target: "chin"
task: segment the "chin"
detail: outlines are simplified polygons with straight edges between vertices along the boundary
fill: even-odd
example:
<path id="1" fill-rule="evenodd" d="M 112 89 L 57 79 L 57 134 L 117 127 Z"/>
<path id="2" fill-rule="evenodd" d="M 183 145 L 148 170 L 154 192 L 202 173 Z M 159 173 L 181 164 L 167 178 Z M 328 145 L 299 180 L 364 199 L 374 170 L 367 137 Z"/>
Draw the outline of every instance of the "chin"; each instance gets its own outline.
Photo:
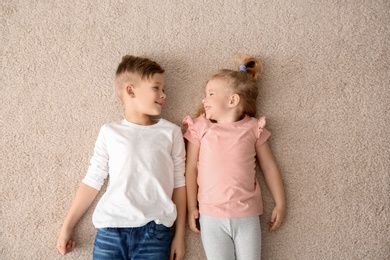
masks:
<path id="1" fill-rule="evenodd" d="M 151 112 L 147 114 L 150 116 L 159 116 L 160 115 L 162 111 L 149 111 Z"/>

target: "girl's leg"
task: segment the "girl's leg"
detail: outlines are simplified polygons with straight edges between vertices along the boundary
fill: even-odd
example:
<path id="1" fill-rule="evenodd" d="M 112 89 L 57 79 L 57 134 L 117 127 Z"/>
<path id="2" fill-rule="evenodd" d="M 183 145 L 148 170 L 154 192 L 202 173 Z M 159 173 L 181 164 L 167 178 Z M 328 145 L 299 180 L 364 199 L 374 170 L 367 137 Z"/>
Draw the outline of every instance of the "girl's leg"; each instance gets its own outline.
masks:
<path id="1" fill-rule="evenodd" d="M 230 226 L 229 219 L 217 218 L 201 215 L 200 218 L 201 233 L 202 243 L 208 260 L 234 260 L 235 258 L 234 246 L 233 241 L 230 235 Z"/>
<path id="2" fill-rule="evenodd" d="M 238 260 L 259 260 L 261 256 L 261 237 L 260 220 L 258 216 L 253 217 L 231 219 L 232 231 L 232 235 L 234 242 L 235 246 L 236 258 Z"/>

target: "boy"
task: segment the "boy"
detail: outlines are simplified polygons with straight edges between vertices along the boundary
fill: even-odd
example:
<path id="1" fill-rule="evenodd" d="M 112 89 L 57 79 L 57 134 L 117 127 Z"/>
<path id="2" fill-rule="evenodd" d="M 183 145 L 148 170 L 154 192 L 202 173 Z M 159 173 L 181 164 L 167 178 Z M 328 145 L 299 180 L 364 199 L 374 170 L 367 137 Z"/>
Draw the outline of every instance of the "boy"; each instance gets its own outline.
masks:
<path id="1" fill-rule="evenodd" d="M 185 251 L 184 243 L 186 210 L 185 169 L 185 151 L 181 128 L 163 119 L 154 120 L 151 116 L 159 116 L 166 98 L 164 91 L 164 70 L 155 62 L 145 58 L 125 55 L 116 70 L 115 90 L 124 107 L 125 119 L 119 122 L 107 124 L 101 127 L 88 171 L 79 188 L 62 227 L 57 244 L 58 251 L 63 255 L 74 250 L 75 242 L 72 238 L 74 227 L 96 197 L 106 177 L 110 176 L 107 190 L 98 203 L 93 215 L 93 224 L 98 230 L 94 244 L 93 259 L 182 259 Z M 176 221 L 176 231 L 172 241 L 169 227 Z"/>

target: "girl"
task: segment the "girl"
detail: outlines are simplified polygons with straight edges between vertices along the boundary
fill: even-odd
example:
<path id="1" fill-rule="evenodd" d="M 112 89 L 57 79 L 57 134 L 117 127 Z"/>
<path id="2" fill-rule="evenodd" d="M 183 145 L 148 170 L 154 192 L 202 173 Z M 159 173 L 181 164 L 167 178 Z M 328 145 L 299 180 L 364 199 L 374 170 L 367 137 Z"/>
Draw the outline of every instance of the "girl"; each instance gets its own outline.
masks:
<path id="1" fill-rule="evenodd" d="M 261 237 L 259 216 L 263 213 L 261 194 L 260 188 L 255 176 L 256 157 L 275 203 L 270 222 L 270 231 L 274 231 L 281 225 L 285 211 L 285 199 L 284 190 L 280 174 L 267 141 L 271 133 L 265 129 L 265 118 L 255 119 L 258 90 L 256 84 L 261 68 L 260 61 L 252 57 L 245 56 L 238 71 L 223 69 L 211 76 L 206 85 L 206 96 L 202 102 L 201 115 L 195 119 L 188 116 L 182 121 L 186 131 L 184 137 L 188 140 L 187 149 L 186 177 L 189 223 L 190 229 L 197 233 L 201 232 L 201 236 L 206 255 L 208 260 L 252 259 L 256 260 L 260 259 L 261 247 Z M 199 217 L 200 229 L 195 225 Z"/>

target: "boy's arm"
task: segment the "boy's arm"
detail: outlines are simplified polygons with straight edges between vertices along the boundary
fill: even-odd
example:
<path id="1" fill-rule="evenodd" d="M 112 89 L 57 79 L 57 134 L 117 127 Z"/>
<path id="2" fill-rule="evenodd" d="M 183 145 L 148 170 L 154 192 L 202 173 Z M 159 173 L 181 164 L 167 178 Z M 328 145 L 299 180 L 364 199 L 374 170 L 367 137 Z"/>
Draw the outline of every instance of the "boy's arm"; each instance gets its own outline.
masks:
<path id="1" fill-rule="evenodd" d="M 175 223 L 175 234 L 172 242 L 170 258 L 171 260 L 176 259 L 183 259 L 185 252 L 185 232 L 186 210 L 186 188 L 184 185 L 183 187 L 175 188 L 173 192 L 172 200 L 176 206 L 177 212 L 177 217 Z"/>
<path id="2" fill-rule="evenodd" d="M 59 237 L 57 243 L 57 248 L 59 252 L 63 255 L 73 250 L 76 244 L 72 237 L 73 235 L 73 230 L 75 226 L 79 220 L 87 210 L 92 203 L 96 197 L 99 191 L 83 183 L 81 183 L 77 191 L 73 202 L 66 217 L 61 229 Z"/>
<path id="3" fill-rule="evenodd" d="M 276 230 L 281 224 L 283 220 L 285 212 L 285 196 L 283 184 L 281 176 L 278 169 L 271 150 L 267 142 L 264 143 L 256 148 L 257 158 L 264 176 L 266 182 L 268 186 L 273 197 L 275 203 L 275 207 L 272 213 L 270 224 L 269 222 L 270 227 L 269 231 L 271 232 Z"/>
<path id="4" fill-rule="evenodd" d="M 198 174 L 197 165 L 199 153 L 199 147 L 195 145 L 188 141 L 187 146 L 186 174 L 187 198 L 187 204 L 188 211 L 189 225 L 192 231 L 199 233 L 200 231 L 196 225 L 196 221 L 199 217 L 199 213 L 197 203 L 198 190 L 197 177 Z"/>

